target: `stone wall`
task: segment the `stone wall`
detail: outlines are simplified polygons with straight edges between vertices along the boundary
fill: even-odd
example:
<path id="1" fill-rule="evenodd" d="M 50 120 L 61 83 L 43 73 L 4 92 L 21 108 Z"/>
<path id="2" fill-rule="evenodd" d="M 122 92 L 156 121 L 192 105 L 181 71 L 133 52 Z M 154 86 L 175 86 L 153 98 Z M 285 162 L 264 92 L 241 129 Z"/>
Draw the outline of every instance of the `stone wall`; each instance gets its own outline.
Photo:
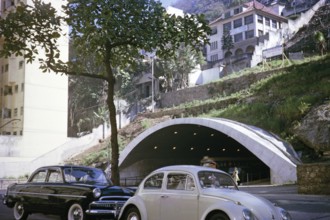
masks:
<path id="1" fill-rule="evenodd" d="M 305 194 L 313 194 L 330 195 L 330 163 L 316 163 L 312 164 L 306 164 L 298 165 L 297 170 L 298 189 L 298 193 Z"/>

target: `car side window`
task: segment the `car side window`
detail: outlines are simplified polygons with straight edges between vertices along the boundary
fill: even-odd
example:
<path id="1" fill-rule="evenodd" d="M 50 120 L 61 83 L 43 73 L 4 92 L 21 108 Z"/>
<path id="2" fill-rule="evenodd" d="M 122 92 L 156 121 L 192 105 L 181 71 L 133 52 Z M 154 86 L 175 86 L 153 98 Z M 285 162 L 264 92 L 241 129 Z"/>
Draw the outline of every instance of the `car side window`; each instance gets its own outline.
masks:
<path id="1" fill-rule="evenodd" d="M 48 182 L 55 183 L 62 183 L 63 181 L 62 175 L 61 174 L 59 170 L 51 170 L 50 169 L 49 174 Z"/>
<path id="2" fill-rule="evenodd" d="M 37 183 L 45 182 L 46 180 L 46 170 L 42 170 L 40 171 L 36 173 L 35 173 L 30 182 Z"/>
<path id="3" fill-rule="evenodd" d="M 193 178 L 188 174 L 171 173 L 167 175 L 167 189 L 172 190 L 180 190 L 193 191 L 195 188 L 195 184 Z"/>
<path id="4" fill-rule="evenodd" d="M 160 189 L 162 186 L 163 179 L 164 175 L 163 173 L 159 173 L 157 174 L 156 174 L 150 177 L 145 181 L 144 185 L 144 189 Z"/>

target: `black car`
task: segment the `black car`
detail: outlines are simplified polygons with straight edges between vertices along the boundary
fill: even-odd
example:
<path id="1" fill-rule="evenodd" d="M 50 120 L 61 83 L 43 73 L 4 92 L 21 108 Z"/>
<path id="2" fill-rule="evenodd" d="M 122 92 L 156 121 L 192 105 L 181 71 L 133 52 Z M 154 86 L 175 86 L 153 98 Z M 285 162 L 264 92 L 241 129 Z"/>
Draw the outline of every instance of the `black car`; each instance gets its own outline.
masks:
<path id="1" fill-rule="evenodd" d="M 13 184 L 8 187 L 3 200 L 4 204 L 13 209 L 14 219 L 21 220 L 27 219 L 28 215 L 34 213 L 39 213 L 57 215 L 61 216 L 61 219 L 74 220 L 84 220 L 92 216 L 103 217 L 112 219 L 116 219 L 121 208 L 129 197 L 135 194 L 133 190 L 113 185 L 102 170 L 96 168 L 80 166 L 63 165 L 65 166 L 52 166 L 42 167 L 36 170 L 30 177 L 26 183 L 18 184 Z"/>

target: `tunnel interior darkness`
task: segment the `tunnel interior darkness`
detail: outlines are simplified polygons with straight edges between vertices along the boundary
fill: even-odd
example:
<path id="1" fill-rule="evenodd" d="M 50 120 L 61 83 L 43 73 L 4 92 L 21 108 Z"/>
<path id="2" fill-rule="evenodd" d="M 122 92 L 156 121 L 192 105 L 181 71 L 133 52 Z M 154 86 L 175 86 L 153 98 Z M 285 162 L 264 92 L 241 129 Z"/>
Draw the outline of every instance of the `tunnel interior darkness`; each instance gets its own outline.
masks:
<path id="1" fill-rule="evenodd" d="M 183 164 L 199 165 L 201 160 L 205 156 L 213 157 L 218 164 L 218 168 L 230 173 L 234 167 L 239 167 L 241 183 L 246 183 L 262 179 L 270 180 L 270 169 L 262 161 L 234 139 L 214 129 L 200 125 L 186 124 L 177 124 L 160 129 L 145 138 L 133 149 L 120 166 L 121 171 L 129 167 L 144 167 L 139 172 L 140 177 L 142 178 L 152 171 L 163 166 Z M 136 178 L 132 176 L 124 176 L 123 178 Z"/>

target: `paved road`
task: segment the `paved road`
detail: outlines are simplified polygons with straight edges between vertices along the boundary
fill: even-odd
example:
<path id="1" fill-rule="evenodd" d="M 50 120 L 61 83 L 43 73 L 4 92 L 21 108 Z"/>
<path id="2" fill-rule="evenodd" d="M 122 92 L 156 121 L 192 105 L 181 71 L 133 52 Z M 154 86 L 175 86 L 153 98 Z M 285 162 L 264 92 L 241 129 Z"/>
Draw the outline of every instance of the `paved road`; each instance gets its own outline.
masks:
<path id="1" fill-rule="evenodd" d="M 294 220 L 330 220 L 330 196 L 318 195 L 302 195 L 297 193 L 297 186 L 241 186 L 239 190 L 245 191 L 259 195 L 264 197 L 284 208 L 289 211 L 293 219 Z M 12 213 L 12 209 L 7 208 L 1 202 L 0 207 L 0 220 L 13 220 Z M 60 218 L 56 216 L 46 216 L 39 214 L 34 214 L 29 216 L 28 220 L 59 220 Z M 0 194 L 3 194 L 3 191 L 0 191 Z"/>
<path id="2" fill-rule="evenodd" d="M 291 215 L 294 220 L 330 220 L 330 196 L 320 195 L 303 195 L 297 193 L 297 186 L 289 186 L 241 186 L 239 190 L 245 191 L 262 196 L 266 198 L 272 202 L 278 204 L 278 206 L 285 208 Z"/>

